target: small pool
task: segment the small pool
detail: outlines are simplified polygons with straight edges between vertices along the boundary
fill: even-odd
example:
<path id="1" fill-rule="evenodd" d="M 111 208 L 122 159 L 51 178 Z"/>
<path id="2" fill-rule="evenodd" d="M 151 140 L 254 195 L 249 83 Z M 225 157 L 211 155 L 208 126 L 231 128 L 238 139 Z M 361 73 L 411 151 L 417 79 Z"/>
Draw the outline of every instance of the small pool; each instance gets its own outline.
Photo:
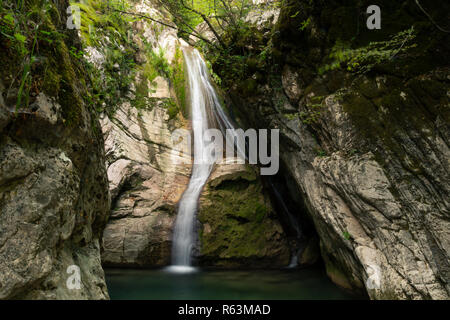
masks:
<path id="1" fill-rule="evenodd" d="M 329 280 L 323 270 L 317 268 L 276 270 L 265 271 L 257 270 L 242 271 L 230 270 L 224 271 L 199 269 L 189 272 L 177 272 L 166 268 L 153 270 L 115 269 L 105 269 L 106 279 L 111 299 L 187 300 L 192 299 L 204 300 L 231 299 L 247 300 L 252 299 L 284 299 L 288 300 L 307 299 L 353 299 L 357 298 L 340 289 Z"/>

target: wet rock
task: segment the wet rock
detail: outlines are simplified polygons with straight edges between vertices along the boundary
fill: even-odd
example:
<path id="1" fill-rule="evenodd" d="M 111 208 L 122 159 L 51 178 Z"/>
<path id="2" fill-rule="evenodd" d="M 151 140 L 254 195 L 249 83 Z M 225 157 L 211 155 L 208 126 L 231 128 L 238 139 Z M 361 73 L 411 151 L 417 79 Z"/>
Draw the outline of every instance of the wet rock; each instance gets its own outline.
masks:
<path id="1" fill-rule="evenodd" d="M 105 144 L 110 190 L 112 197 L 111 217 L 103 236 L 104 251 L 102 255 L 102 261 L 105 266 L 162 266 L 170 263 L 170 254 L 172 230 L 176 214 L 176 206 L 189 180 L 190 168 L 190 154 L 181 154 L 173 148 L 172 132 L 176 127 L 170 128 L 169 116 L 164 108 L 156 106 L 151 110 L 143 110 L 139 112 L 128 104 L 124 104 L 112 119 L 105 117 L 102 121 L 102 126 L 105 137 Z"/>
<path id="2" fill-rule="evenodd" d="M 289 264 L 290 252 L 287 240 L 283 230 L 274 212 L 269 199 L 254 168 L 243 164 L 226 163 L 226 158 L 224 163 L 218 165 L 213 172 L 200 199 L 198 218 L 201 224 L 200 231 L 200 252 L 198 258 L 200 265 L 228 268 L 238 267 L 269 268 L 283 267 Z"/>

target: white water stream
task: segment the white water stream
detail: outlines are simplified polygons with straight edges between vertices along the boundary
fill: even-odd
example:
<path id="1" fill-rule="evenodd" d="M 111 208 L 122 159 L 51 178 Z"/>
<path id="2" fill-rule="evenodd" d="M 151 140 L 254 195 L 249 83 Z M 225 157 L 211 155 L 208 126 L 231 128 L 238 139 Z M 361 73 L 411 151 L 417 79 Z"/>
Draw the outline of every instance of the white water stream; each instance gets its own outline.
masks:
<path id="1" fill-rule="evenodd" d="M 219 109 L 223 112 L 215 91 L 210 81 L 207 68 L 202 58 L 197 50 L 187 46 L 182 47 L 187 69 L 188 81 L 190 98 L 192 119 L 192 128 L 194 136 L 194 162 L 191 177 L 187 188 L 180 201 L 174 231 L 172 253 L 172 266 L 190 266 L 192 263 L 192 251 L 195 245 L 196 237 L 195 223 L 198 206 L 198 200 L 203 188 L 211 173 L 214 162 L 213 156 L 206 146 L 211 142 L 205 140 L 205 132 L 209 127 L 209 123 L 213 122 L 215 117 L 214 110 Z"/>

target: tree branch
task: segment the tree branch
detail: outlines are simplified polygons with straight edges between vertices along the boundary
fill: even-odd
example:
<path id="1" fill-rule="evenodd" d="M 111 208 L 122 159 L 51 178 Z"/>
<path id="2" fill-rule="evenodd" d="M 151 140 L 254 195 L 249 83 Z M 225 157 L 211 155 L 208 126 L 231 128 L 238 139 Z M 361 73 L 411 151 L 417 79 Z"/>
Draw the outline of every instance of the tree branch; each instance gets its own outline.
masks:
<path id="1" fill-rule="evenodd" d="M 130 12 L 120 10 L 116 9 L 112 9 L 112 10 L 120 13 L 125 14 L 131 15 L 143 18 L 173 29 L 183 32 L 183 31 L 178 28 L 177 26 L 173 26 L 164 22 L 158 20 L 143 14 Z M 195 37 L 208 43 L 209 44 L 214 46 L 214 44 L 209 40 L 205 38 L 200 35 L 191 27 L 187 24 L 183 22 L 186 25 L 194 32 L 189 35 L 191 35 Z"/>
<path id="2" fill-rule="evenodd" d="M 448 30 L 446 30 L 440 27 L 429 14 L 425 11 L 421 5 L 418 0 L 415 0 L 415 2 L 417 5 L 421 10 L 428 18 L 436 27 L 437 28 L 441 31 L 446 33 L 450 33 L 450 31 Z"/>
<path id="3" fill-rule="evenodd" d="M 226 46 L 217 32 L 212 25 L 208 18 L 202 13 L 190 7 L 185 4 L 184 0 L 181 0 L 181 4 L 182 4 L 184 8 L 200 16 L 205 22 L 213 33 L 216 38 L 222 47 L 225 48 Z"/>

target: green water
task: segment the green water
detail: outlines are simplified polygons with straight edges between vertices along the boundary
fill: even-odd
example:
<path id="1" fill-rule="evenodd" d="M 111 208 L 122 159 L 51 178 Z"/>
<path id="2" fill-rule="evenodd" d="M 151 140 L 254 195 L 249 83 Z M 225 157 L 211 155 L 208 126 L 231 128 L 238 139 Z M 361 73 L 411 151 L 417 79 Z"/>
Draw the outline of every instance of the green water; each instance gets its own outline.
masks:
<path id="1" fill-rule="evenodd" d="M 169 272 L 163 269 L 153 270 L 106 269 L 106 279 L 111 299 L 148 299 L 152 300 L 193 299 L 280 299 L 351 299 L 355 298 L 335 286 L 326 276 L 322 270 L 318 269 L 255 271 L 228 271 L 206 270 L 183 274 Z"/>

